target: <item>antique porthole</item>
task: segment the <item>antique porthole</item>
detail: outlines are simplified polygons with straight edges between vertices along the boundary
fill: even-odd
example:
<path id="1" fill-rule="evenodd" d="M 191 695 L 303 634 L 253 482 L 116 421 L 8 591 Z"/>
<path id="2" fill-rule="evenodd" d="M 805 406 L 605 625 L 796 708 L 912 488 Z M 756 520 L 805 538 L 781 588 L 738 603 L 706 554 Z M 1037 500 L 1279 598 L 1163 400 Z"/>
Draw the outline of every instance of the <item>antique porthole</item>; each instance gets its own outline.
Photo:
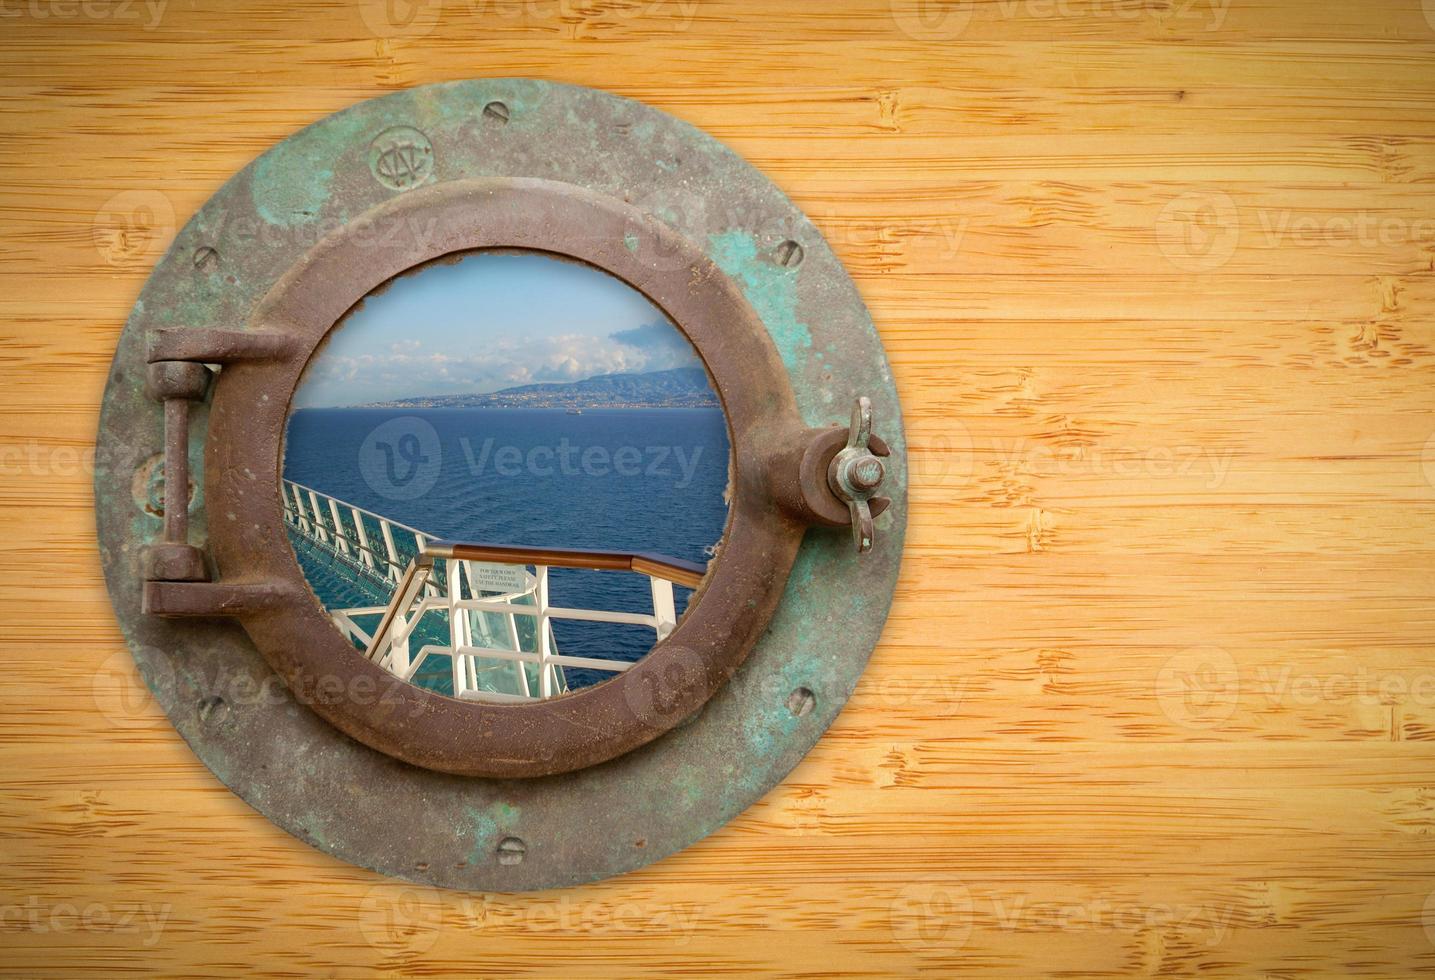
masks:
<path id="1" fill-rule="evenodd" d="M 528 80 L 498 79 L 425 87 L 365 103 L 314 124 L 268 151 L 221 189 L 185 226 L 147 284 L 122 335 L 105 395 L 97 455 L 97 520 L 108 589 L 142 674 L 175 726 L 217 777 L 272 821 L 320 850 L 388 874 L 447 887 L 516 890 L 572 884 L 634 869 L 697 841 L 754 802 L 797 764 L 844 705 L 877 641 L 896 582 L 906 511 L 904 448 L 897 397 L 879 341 L 854 286 L 817 229 L 768 180 L 712 139 L 659 111 L 600 92 Z M 639 380 L 618 396 L 495 388 L 454 409 L 425 389 L 358 398 L 368 416 L 324 423 L 303 415 L 307 390 L 359 317 L 439 270 L 489 267 L 514 258 L 575 268 L 634 292 L 678 337 L 676 361 L 635 361 L 686 372 L 677 388 Z M 704 434 L 721 464 L 689 537 L 663 536 L 687 511 L 599 506 L 616 536 L 597 538 L 578 508 L 549 501 L 543 526 L 501 518 L 504 489 L 462 472 L 450 487 L 435 459 L 461 460 L 506 411 L 541 410 L 545 434 L 528 438 L 529 471 L 564 446 L 615 452 L 592 432 L 620 426 L 630 468 L 661 440 L 621 410 L 717 412 L 648 421 Z M 648 639 L 625 651 L 588 648 L 554 626 L 576 621 L 645 629 Z M 558 594 L 581 577 L 622 576 L 635 583 L 616 610 Z M 448 509 L 427 528 L 405 508 L 437 485 Z M 328 448 L 327 463 L 298 462 L 299 446 Z M 488 334 L 447 334 L 453 344 L 497 345 Z M 434 425 L 436 410 L 491 413 Z M 578 358 L 564 368 L 576 378 L 606 361 Z M 417 342 L 413 326 L 394 320 L 395 342 Z M 316 571 L 348 578 L 325 595 Z M 482 507 L 501 515 L 484 524 L 466 520 Z"/>

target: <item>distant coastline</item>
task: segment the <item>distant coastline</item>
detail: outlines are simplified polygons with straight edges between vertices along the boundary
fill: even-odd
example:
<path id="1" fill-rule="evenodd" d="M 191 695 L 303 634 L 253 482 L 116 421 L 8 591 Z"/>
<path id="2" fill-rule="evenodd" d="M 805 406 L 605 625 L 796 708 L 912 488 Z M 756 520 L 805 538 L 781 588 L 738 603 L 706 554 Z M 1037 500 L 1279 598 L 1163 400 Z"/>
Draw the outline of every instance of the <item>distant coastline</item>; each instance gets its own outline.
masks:
<path id="1" fill-rule="evenodd" d="M 367 403 L 344 407 L 369 409 L 470 408 L 540 408 L 584 410 L 666 408 L 719 408 L 720 403 L 702 368 L 694 367 L 639 374 L 615 374 L 601 375 L 575 382 L 529 384 L 481 394 L 418 396 Z"/>

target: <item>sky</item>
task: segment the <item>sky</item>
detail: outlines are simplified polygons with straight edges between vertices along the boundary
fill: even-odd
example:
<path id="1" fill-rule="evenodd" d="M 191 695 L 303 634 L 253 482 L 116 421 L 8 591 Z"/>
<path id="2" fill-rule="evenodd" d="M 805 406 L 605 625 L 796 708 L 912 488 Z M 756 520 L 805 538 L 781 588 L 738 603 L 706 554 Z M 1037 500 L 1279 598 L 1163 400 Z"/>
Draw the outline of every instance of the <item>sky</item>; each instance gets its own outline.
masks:
<path id="1" fill-rule="evenodd" d="M 404 397 L 487 392 L 528 383 L 577 381 L 600 374 L 656 371 L 698 364 L 694 350 L 661 310 L 626 283 L 592 267 L 535 253 L 509 254 L 479 252 L 399 278 L 383 293 L 370 296 L 338 326 L 308 367 L 294 401 L 295 408 L 347 406 Z"/>

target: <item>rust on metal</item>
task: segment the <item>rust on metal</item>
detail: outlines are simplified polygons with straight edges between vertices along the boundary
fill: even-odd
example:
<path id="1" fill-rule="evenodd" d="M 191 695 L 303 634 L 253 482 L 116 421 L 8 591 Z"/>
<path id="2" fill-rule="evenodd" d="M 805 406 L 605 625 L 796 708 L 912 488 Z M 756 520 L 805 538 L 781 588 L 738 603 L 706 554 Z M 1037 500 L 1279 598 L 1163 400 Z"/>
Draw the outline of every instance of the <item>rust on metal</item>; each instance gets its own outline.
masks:
<path id="1" fill-rule="evenodd" d="M 905 447 L 892 375 L 862 300 L 818 230 L 764 177 L 714 140 L 658 110 L 592 90 L 521 79 L 494 79 L 420 88 L 358 105 L 289 137 L 231 180 L 185 226 L 147 284 L 119 342 L 101 417 L 96 463 L 97 517 L 104 569 L 117 614 L 142 673 L 172 722 L 217 777 L 284 829 L 328 853 L 393 875 L 451 887 L 517 890 L 571 884 L 639 867 L 704 837 L 761 796 L 801 759 L 848 698 L 877 639 L 898 573 L 906 506 Z M 482 247 L 548 251 L 608 270 L 646 294 L 692 338 L 726 410 L 733 450 L 730 520 L 719 552 L 680 623 L 649 655 L 614 680 L 542 703 L 464 704 L 397 680 L 343 640 L 305 584 L 283 529 L 279 483 L 288 404 L 309 356 L 358 299 L 410 268 Z M 881 494 L 868 499 L 877 534 L 868 555 L 852 555 L 844 485 L 866 494 L 877 475 L 868 462 L 833 482 L 829 470 L 850 439 L 841 417 L 859 395 L 869 396 L 887 439 L 867 442 L 880 461 Z M 205 363 L 224 366 L 200 398 L 169 390 Z M 627 567 L 675 575 L 684 570 L 660 557 L 633 555 Z M 141 491 L 163 459 L 163 513 Z"/>
<path id="2" fill-rule="evenodd" d="M 278 331 L 259 329 L 245 332 L 210 328 L 158 328 L 150 332 L 148 340 L 148 358 L 150 362 L 175 361 L 222 364 L 242 360 L 263 360 L 289 358 L 295 355 L 299 345 L 291 335 Z"/>
<path id="3" fill-rule="evenodd" d="M 369 248 L 358 225 L 337 230 L 278 281 L 255 313 L 258 324 L 284 324 L 297 349 L 287 358 L 238 361 L 228 366 L 214 387 L 205 457 L 208 505 L 230 518 L 210 525 L 209 549 L 218 577 L 245 576 L 281 585 L 294 601 L 236 614 L 277 674 L 298 688 L 323 675 L 378 685 L 385 670 L 344 639 L 305 584 L 292 550 L 262 545 L 284 535 L 280 473 L 287 409 L 309 357 L 356 301 L 403 272 L 459 253 L 496 247 L 556 252 L 603 269 L 639 288 L 680 326 L 704 362 L 723 406 L 732 437 L 732 491 L 721 553 L 675 629 L 632 668 L 600 684 L 551 699 L 502 704 L 456 699 L 415 685 L 400 695 L 399 711 L 346 700 L 314 707 L 330 724 L 384 753 L 425 768 L 467 776 L 534 777 L 577 770 L 610 760 L 653 740 L 695 712 L 737 671 L 780 599 L 804 526 L 772 505 L 766 473 L 776 460 L 765 451 L 803 430 L 791 386 L 771 338 L 739 289 L 706 254 L 651 215 L 619 201 L 565 184 L 529 178 L 456 180 L 410 191 L 376 210 L 375 222 L 419 230 L 382 249 Z M 663 714 L 646 718 L 628 705 L 665 676 L 676 657 L 690 675 Z M 669 257 L 660 267 L 642 259 L 652 253 Z"/>

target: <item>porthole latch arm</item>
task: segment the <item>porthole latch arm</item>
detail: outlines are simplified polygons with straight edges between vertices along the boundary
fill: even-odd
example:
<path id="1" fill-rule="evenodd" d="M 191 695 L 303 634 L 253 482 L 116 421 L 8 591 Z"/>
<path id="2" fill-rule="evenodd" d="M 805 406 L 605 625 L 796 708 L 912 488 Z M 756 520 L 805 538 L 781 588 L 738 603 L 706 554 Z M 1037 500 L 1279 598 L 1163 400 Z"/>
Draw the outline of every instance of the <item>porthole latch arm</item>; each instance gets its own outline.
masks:
<path id="1" fill-rule="evenodd" d="M 859 554 L 871 551 L 875 542 L 875 519 L 891 505 L 890 497 L 879 494 L 887 477 L 890 446 L 873 431 L 874 409 L 871 399 L 862 395 L 855 399 L 850 427 L 802 428 L 783 441 L 786 448 L 773 455 L 768 467 L 773 498 L 785 513 L 806 524 L 825 527 L 851 527 L 854 543 Z"/>
<path id="2" fill-rule="evenodd" d="M 890 449 L 883 441 L 873 435 L 873 409 L 869 398 L 860 395 L 855 401 L 846 444 L 832 459 L 827 474 L 829 485 L 838 498 L 846 504 L 850 513 L 854 544 L 860 554 L 871 550 L 875 536 L 872 501 L 885 478 L 886 468 L 882 458 L 890 454 Z"/>

